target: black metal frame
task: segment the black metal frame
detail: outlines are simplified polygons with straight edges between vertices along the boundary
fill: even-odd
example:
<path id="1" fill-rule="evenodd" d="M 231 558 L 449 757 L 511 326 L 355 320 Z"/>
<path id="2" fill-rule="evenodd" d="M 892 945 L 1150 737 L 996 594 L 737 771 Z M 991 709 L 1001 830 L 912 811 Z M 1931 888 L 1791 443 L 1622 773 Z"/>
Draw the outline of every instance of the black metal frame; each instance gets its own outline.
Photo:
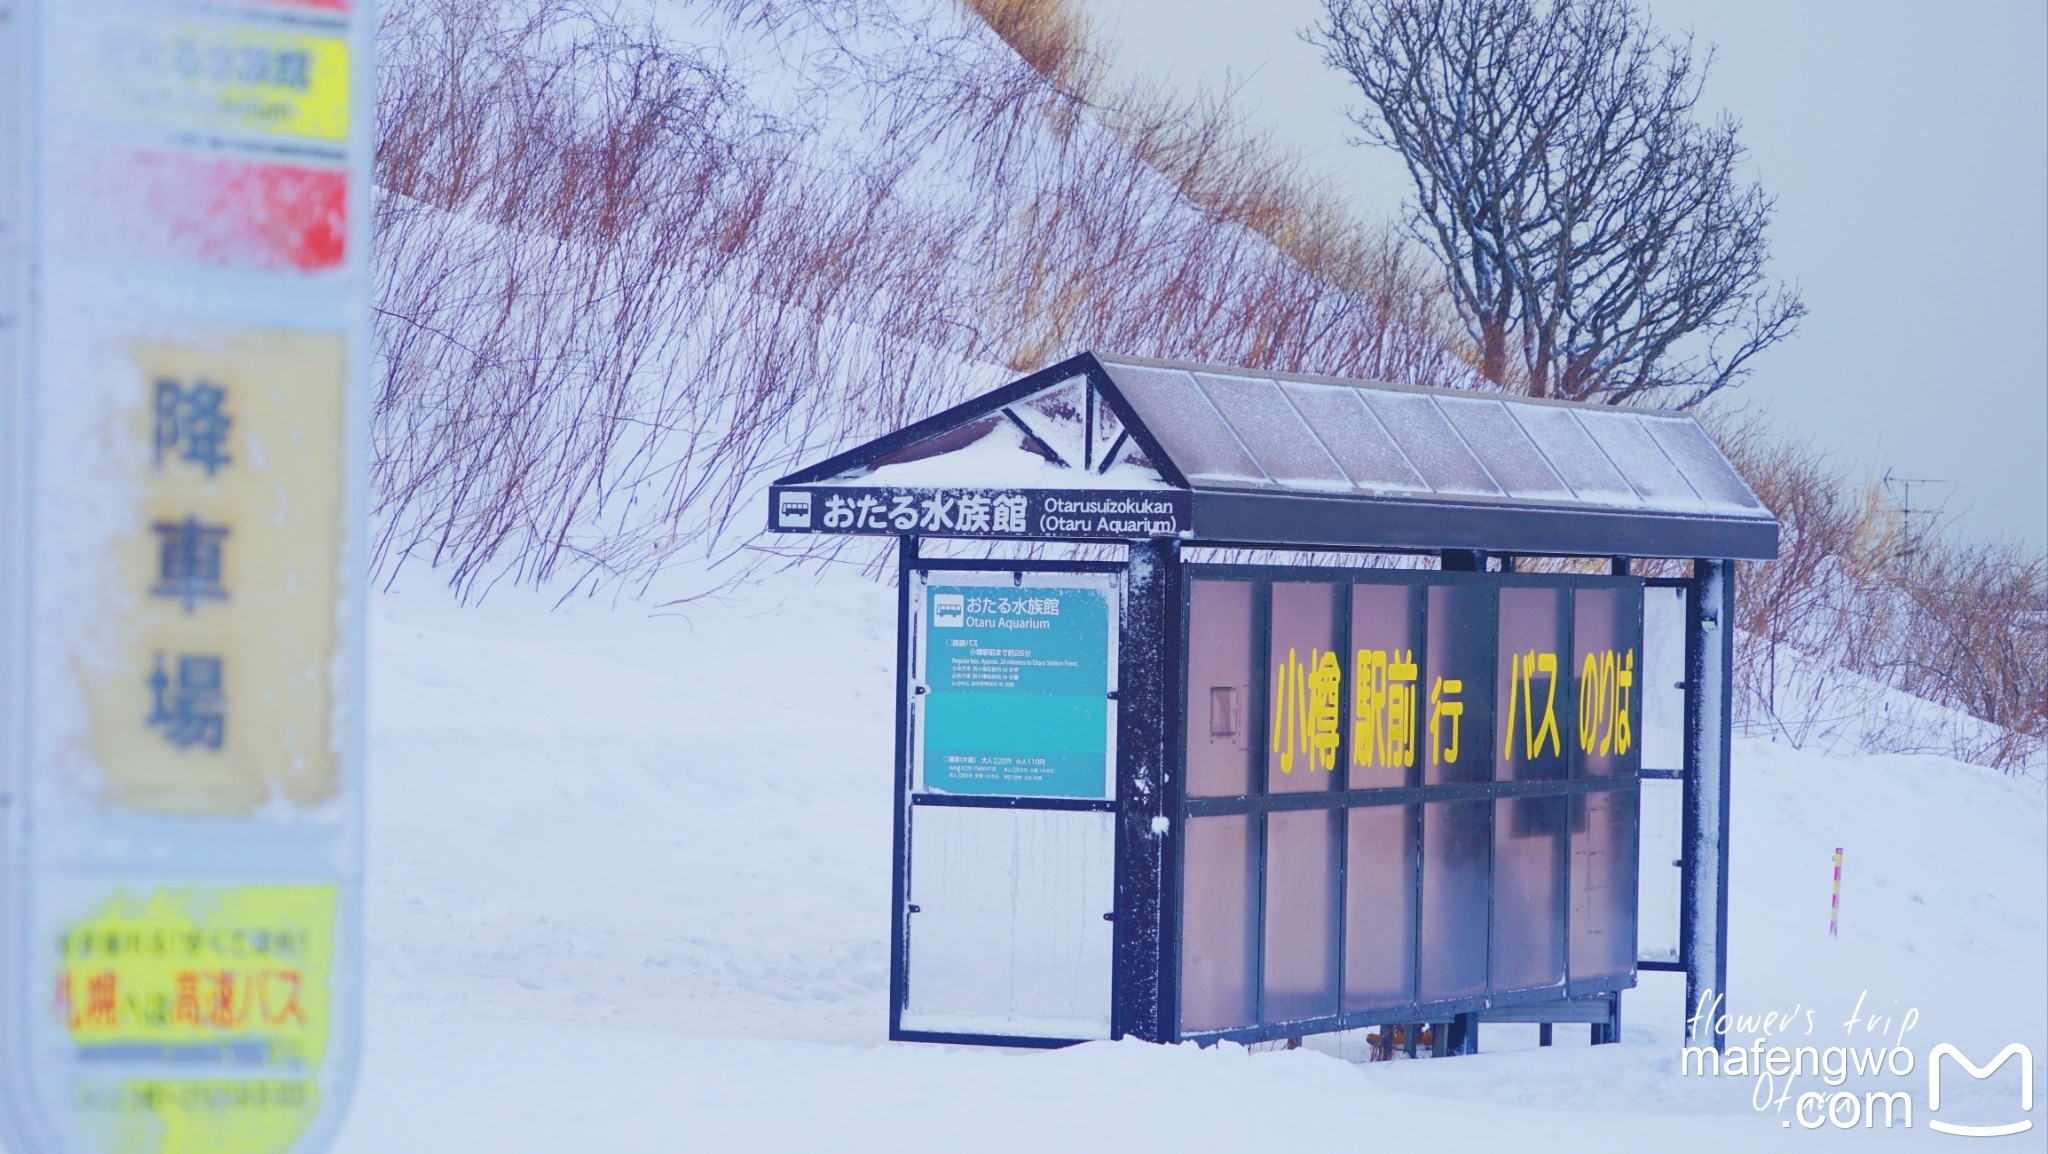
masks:
<path id="1" fill-rule="evenodd" d="M 948 807 L 1116 813 L 1127 792 L 1122 772 L 1125 662 L 1120 638 L 1118 680 L 1118 770 L 1115 799 L 1094 799 L 991 795 L 919 794 L 914 788 L 911 684 L 916 666 L 910 597 L 913 574 L 938 572 L 1123 574 L 1128 566 L 1112 562 L 1012 559 L 920 558 L 917 536 L 902 536 L 898 542 L 897 581 L 897 672 L 891 904 L 889 1036 L 891 1040 L 1052 1048 L 1075 1044 L 1085 1039 L 905 1030 L 901 1024 L 909 988 L 911 829 L 915 807 Z M 1118 830 L 1118 931 L 1122 929 L 1123 884 L 1122 830 Z M 1122 598 L 1128 605 L 1131 593 L 1127 581 Z"/>
<path id="2" fill-rule="evenodd" d="M 922 559 L 914 534 L 898 538 L 898 667 L 889 1036 L 897 1040 L 1051 1048 L 1082 1040 L 904 1030 L 901 1020 L 908 993 L 910 827 L 917 806 L 942 806 L 1106 812 L 1116 816 L 1111 1036 L 1161 1041 L 1259 1041 L 1404 1021 L 1455 1024 L 1445 1052 L 1471 1052 L 1483 1011 L 1594 996 L 1618 998 L 1640 971 L 1684 971 L 1690 1015 L 1703 991 L 1725 994 L 1730 714 L 1726 697 L 1732 672 L 1733 562 L 1697 560 L 1693 577 L 1636 579 L 1619 560 L 1610 575 L 1551 575 L 1485 571 L 1485 554 L 1446 550 L 1446 569 L 1384 570 L 1305 565 L 1190 564 L 1180 561 L 1181 541 L 1129 541 L 1127 562 L 986 558 Z M 1269 794 L 1264 769 L 1254 773 L 1253 793 L 1236 797 L 1186 797 L 1187 652 L 1192 580 L 1200 578 L 1253 582 L 1253 676 L 1266 685 L 1272 583 L 1678 588 L 1687 594 L 1684 768 L 1625 775 L 1350 789 L 1349 727 L 1339 726 L 1338 784 L 1328 791 Z M 1631 943 L 1632 972 L 1528 990 L 1514 990 L 1360 1010 L 1340 1007 L 1336 1014 L 1213 1031 L 1181 1031 L 1180 1008 L 1186 821 L 1197 816 L 1256 814 L 1255 1016 L 1264 1016 L 1266 817 L 1268 813 L 1322 808 L 1337 816 L 1338 966 L 1342 973 L 1349 822 L 1340 815 L 1361 805 L 1409 805 L 1409 822 L 1420 825 L 1424 803 L 1632 791 L 1641 813 L 1641 780 L 1682 779 L 1685 817 L 1679 961 L 1642 961 Z M 913 790 L 910 673 L 915 667 L 909 598 L 913 572 L 1124 573 L 1118 652 L 1116 791 L 1114 799 L 922 794 Z M 1255 750 L 1267 745 L 1268 703 L 1263 691 L 1247 704 L 1247 740 Z M 1350 597 L 1339 595 L 1332 629 L 1349 638 Z M 1489 984 L 1493 870 L 1488 862 Z M 1618 1036 L 1618 1002 L 1601 1041 Z M 1423 862 L 1413 867 L 1418 912 Z M 1423 853 L 1420 828 L 1410 828 L 1418 854 Z"/>
<path id="3" fill-rule="evenodd" d="M 1726 998 L 1729 859 L 1728 815 L 1730 811 L 1732 768 L 1732 694 L 1736 564 L 1732 560 L 1696 559 L 1688 593 L 1686 651 L 1687 675 L 1682 893 L 1681 900 L 1681 960 L 1686 976 L 1686 1011 L 1689 1021 L 1700 1011 L 1703 995 Z M 1716 1051 L 1725 1049 L 1726 1033 L 1712 1028 L 1712 1014 L 1702 1026 Z M 1699 1041 L 1699 1031 L 1688 1030 L 1688 1041 Z M 1713 869 L 1704 868 L 1711 857 Z"/>
<path id="4" fill-rule="evenodd" d="M 1185 831 L 1189 818 L 1234 813 L 1256 815 L 1257 907 L 1256 1016 L 1263 1016 L 1267 815 L 1302 808 L 1343 813 L 1360 805 L 1408 805 L 1418 827 L 1428 802 L 1635 791 L 1640 824 L 1642 780 L 1680 779 L 1684 814 L 1679 960 L 1643 962 L 1634 943 L 1631 974 L 1530 991 L 1512 991 L 1364 1011 L 1342 1010 L 1332 1016 L 1188 1035 L 1249 1041 L 1394 1021 L 1456 1021 L 1454 1049 L 1472 1049 L 1481 1010 L 1627 989 L 1640 969 L 1685 971 L 1689 1016 L 1706 990 L 1725 996 L 1734 559 L 1774 558 L 1779 528 L 1772 518 L 1654 512 L 1545 501 L 1326 493 L 1191 483 L 1136 413 L 1103 360 L 1086 351 L 777 480 L 770 487 L 769 530 L 778 531 L 776 503 L 784 489 L 813 488 L 1076 377 L 1086 378 L 1081 485 L 1042 492 L 1083 492 L 1094 467 L 1096 397 L 1106 404 L 1157 469 L 1173 504 L 1172 524 L 1117 525 L 1131 536 L 1054 536 L 1064 525 L 1042 520 L 1018 535 L 936 534 L 1008 544 L 1107 544 L 1127 549 L 1125 563 L 983 558 L 921 559 L 918 528 L 860 528 L 898 537 L 898 616 L 889 1028 L 892 1039 L 1053 1047 L 1071 1040 L 904 1031 L 901 1019 L 908 995 L 910 832 L 917 807 L 943 806 L 1100 812 L 1116 815 L 1111 1035 L 1178 1040 Z M 1186 686 L 1190 580 L 1196 576 L 1255 581 L 1254 672 L 1266 686 L 1270 582 L 1599 586 L 1612 583 L 1686 591 L 1685 765 L 1620 776 L 1351 790 L 1348 726 L 1339 729 L 1339 788 L 1315 793 L 1268 795 L 1263 771 L 1245 798 L 1186 798 Z M 1124 573 L 1118 641 L 1115 797 L 1111 799 L 919 794 L 913 787 L 911 577 L 915 572 Z M 1437 571 L 1353 569 L 1316 565 L 1192 565 L 1180 557 L 1186 547 L 1312 552 L 1436 554 Z M 1514 555 L 1608 557 L 1609 575 L 1556 576 L 1512 573 Z M 1698 558 L 1691 577 L 1634 579 L 1628 557 Z M 1248 740 L 1265 748 L 1268 703 L 1263 691 L 1247 710 Z M 1339 891 L 1347 883 L 1349 822 L 1339 818 L 1336 839 Z M 1348 902 L 1340 898 L 1336 931 L 1341 974 Z M 1343 597 L 1335 626 L 1349 633 L 1350 598 Z M 1488 981 L 1491 985 L 1491 865 L 1489 861 Z M 1502 555 L 1502 571 L 1486 573 L 1488 554 Z M 1606 1023 L 1609 1041 L 1618 1027 L 1618 1007 Z M 1423 868 L 1414 862 L 1417 909 Z M 794 531 L 852 531 L 811 525 Z"/>
<path id="5" fill-rule="evenodd" d="M 1489 552 L 1530 556 L 1604 556 L 1620 546 L 1641 557 L 1696 552 L 1749 559 L 1775 557 L 1779 530 L 1775 521 L 1701 515 L 1681 516 L 1589 508 L 1427 498 L 1384 498 L 1225 490 L 1195 487 L 1192 518 L 1195 536 L 1205 545 L 1251 548 L 1349 549 L 1365 547 L 1403 552 L 1485 548 Z"/>
<path id="6" fill-rule="evenodd" d="M 1116 847 L 1115 965 L 1112 984 L 1112 1037 L 1164 1041 L 1169 1035 L 1168 1007 L 1178 1004 L 1177 940 L 1167 929 L 1178 921 L 1177 879 L 1181 828 L 1170 803 L 1181 776 L 1177 762 L 1184 714 L 1179 700 L 1186 641 L 1176 624 L 1184 614 L 1187 582 L 1177 540 L 1133 542 L 1126 568 L 1124 631 L 1119 647 L 1118 820 Z"/>
<path id="7" fill-rule="evenodd" d="M 1779 528 L 1774 518 L 1612 509 L 1585 504 L 1420 495 L 1392 497 L 1230 487 L 1190 481 L 1147 428 L 1101 361 L 1086 351 L 876 439 L 779 478 L 771 484 L 768 529 L 776 531 L 775 503 L 783 489 L 816 487 L 918 442 L 990 415 L 1040 391 L 1078 376 L 1116 413 L 1129 437 L 1139 443 L 1169 488 L 1190 495 L 1189 526 L 1179 539 L 1221 547 L 1422 552 L 1483 550 L 1530 555 L 1775 558 Z M 1060 540 L 1123 543 L 1126 538 L 1077 534 Z M 1075 480 L 1086 482 L 1085 468 Z"/>
<path id="8" fill-rule="evenodd" d="M 1335 928 L 1340 976 L 1344 965 L 1349 823 L 1342 816 L 1361 806 L 1408 806 L 1411 827 L 1421 826 L 1424 802 L 1634 792 L 1640 816 L 1639 776 L 1628 775 L 1350 789 L 1349 727 L 1339 726 L 1337 785 L 1319 792 L 1269 794 L 1262 759 L 1255 757 L 1250 794 L 1225 797 L 1188 798 L 1185 742 L 1172 748 L 1173 856 L 1169 887 L 1173 916 L 1164 926 L 1173 993 L 1166 1030 L 1158 1040 L 1253 1042 L 1402 1022 L 1458 1022 L 1460 1037 L 1451 1044 L 1458 1053 L 1476 1050 L 1476 1020 L 1464 1017 L 1492 1008 L 1598 995 L 1614 995 L 1636 984 L 1634 972 L 1573 982 L 1568 975 L 1563 985 L 1360 1009 L 1344 1009 L 1341 979 L 1337 1014 L 1218 1030 L 1183 1032 L 1179 1027 L 1179 982 L 1183 928 L 1180 917 L 1186 873 L 1180 837 L 1190 817 L 1254 815 L 1257 863 L 1252 930 L 1257 946 L 1253 975 L 1253 1018 L 1264 1018 L 1266 814 L 1298 810 L 1327 810 L 1338 817 L 1335 852 L 1339 898 Z M 1377 570 L 1321 566 L 1194 564 L 1183 565 L 1177 629 L 1182 654 L 1187 653 L 1192 582 L 1201 578 L 1252 582 L 1251 680 L 1262 687 L 1270 682 L 1270 592 L 1272 583 L 1475 585 L 1485 587 L 1642 588 L 1647 582 L 1624 575 L 1557 575 L 1484 572 L 1482 558 L 1471 569 Z M 1254 750 L 1264 749 L 1269 738 L 1266 695 L 1262 691 L 1247 707 L 1247 741 Z M 1493 883 L 1492 855 L 1494 811 L 1488 811 L 1488 981 L 1490 987 Z M 1421 828 L 1409 829 L 1418 859 L 1414 864 L 1415 907 L 1419 916 L 1424 852 Z M 1349 645 L 1351 599 L 1339 593 L 1333 629 Z M 1177 732 L 1189 708 L 1184 667 L 1174 694 Z M 1420 956 L 1410 960 L 1418 984 L 1420 979 Z M 1639 942 L 1631 941 L 1629 955 L 1634 964 Z M 1564 910 L 1568 942 L 1570 906 Z"/>
<path id="9" fill-rule="evenodd" d="M 1691 841 L 1681 832 L 1681 857 L 1678 864 L 1681 874 L 1678 944 L 1678 957 L 1674 960 L 1637 958 L 1637 967 L 1641 971 L 1687 973 L 1690 965 L 1689 886 L 1684 883 L 1693 869 Z M 1691 577 L 1677 578 L 1658 577 L 1645 579 L 1645 589 L 1671 589 L 1679 591 L 1685 599 L 1685 679 L 1678 684 L 1687 727 L 1693 714 L 1696 691 L 1692 667 L 1693 644 L 1691 623 L 1694 616 L 1693 606 L 1697 599 L 1696 581 Z M 1689 795 L 1688 768 L 1692 760 L 1692 742 L 1682 739 L 1680 768 L 1642 768 L 1637 775 L 1643 780 L 1666 780 L 1681 782 L 1681 815 L 1688 807 L 1682 798 Z"/>
<path id="10" fill-rule="evenodd" d="M 1085 376 L 1092 392 L 1101 395 L 1171 487 L 1188 490 L 1190 483 L 1141 421 L 1093 354 L 1081 353 L 914 423 L 776 480 L 773 487 L 814 485 L 972 420 L 1002 409 L 1040 391 L 1078 376 Z M 1124 539 L 1108 538 L 1119 543 Z"/>

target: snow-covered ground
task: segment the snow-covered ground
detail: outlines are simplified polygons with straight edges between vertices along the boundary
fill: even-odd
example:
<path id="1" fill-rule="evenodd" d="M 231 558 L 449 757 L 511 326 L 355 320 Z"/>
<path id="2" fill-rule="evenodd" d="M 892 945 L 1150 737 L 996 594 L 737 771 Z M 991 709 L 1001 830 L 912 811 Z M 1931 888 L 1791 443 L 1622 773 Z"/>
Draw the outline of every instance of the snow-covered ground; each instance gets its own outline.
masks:
<path id="1" fill-rule="evenodd" d="M 1904 1079 L 1849 1078 L 1844 1090 L 1911 1089 L 1914 1128 L 1807 1131 L 1793 1121 L 1794 1102 L 1753 1110 L 1756 1080 L 1679 1075 L 1680 979 L 1655 973 L 1625 999 L 1623 1044 L 1590 1048 L 1583 1027 L 1559 1027 L 1556 1048 L 1535 1049 L 1535 1027 L 1485 1026 L 1477 1057 L 1367 1064 L 1361 1038 L 1324 1037 L 1295 1052 L 1100 1043 L 1049 1053 L 886 1043 L 893 591 L 844 572 L 768 579 L 723 602 L 670 611 L 578 601 L 554 612 L 540 595 L 506 588 L 480 608 L 456 608 L 427 573 L 373 603 L 366 1045 L 357 1097 L 337 1148 L 350 1154 L 457 1151 L 955 1151 L 1320 1149 L 1724 1150 L 1755 1142 L 1863 1148 L 1958 1144 L 1927 1129 L 1925 1063 Z M 1876 1035 L 1845 1036 L 1851 1012 L 1918 1018 L 1905 1042 L 1917 1055 L 1946 1040 L 1981 1062 L 2010 1041 L 2031 1045 L 2036 1059 L 2033 1130 L 1987 1150 L 2048 1148 L 2048 878 L 2042 785 L 1931 757 L 1832 758 L 1749 741 L 1736 749 L 1731 981 L 1738 1015 L 1777 1010 L 1795 1021 L 1785 1046 L 1884 1045 Z M 2012 1064 L 1982 1084 L 1949 1072 L 1939 1118 L 1992 1124 L 2020 1117 Z M 1840 938 L 1825 932 L 1833 847 L 1846 849 Z"/>

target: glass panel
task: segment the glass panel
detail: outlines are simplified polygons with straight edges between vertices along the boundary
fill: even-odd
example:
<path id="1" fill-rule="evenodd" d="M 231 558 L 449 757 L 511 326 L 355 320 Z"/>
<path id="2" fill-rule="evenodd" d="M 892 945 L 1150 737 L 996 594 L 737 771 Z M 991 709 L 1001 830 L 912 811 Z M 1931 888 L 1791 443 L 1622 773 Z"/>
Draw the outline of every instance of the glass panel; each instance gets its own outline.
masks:
<path id="1" fill-rule="evenodd" d="M 1088 391 L 1085 377 L 1075 377 L 1010 407 L 1045 447 L 1049 449 L 1070 467 L 1082 468 L 1086 452 L 1084 443 L 1087 430 L 1084 416 Z"/>
<path id="2" fill-rule="evenodd" d="M 1265 379 L 1193 374 L 1194 378 L 1248 450 L 1274 481 L 1296 487 L 1348 492 L 1352 485 L 1322 444 L 1282 394 L 1276 383 Z"/>
<path id="3" fill-rule="evenodd" d="M 1106 456 L 1124 432 L 1123 422 L 1111 404 L 1107 391 L 1096 391 L 1095 396 L 1095 411 L 1090 430 L 1094 439 L 1088 449 L 1087 457 L 1098 471 L 1104 466 Z M 1125 443 L 1133 443 L 1127 437 Z"/>
<path id="4" fill-rule="evenodd" d="M 1175 370 L 1129 365 L 1111 365 L 1112 379 L 1138 412 L 1145 425 L 1176 464 L 1188 477 L 1242 484 L 1263 484 L 1266 478 L 1187 373 Z"/>
<path id="5" fill-rule="evenodd" d="M 1645 587 L 1642 592 L 1643 608 L 1641 672 L 1636 681 L 1640 723 L 1639 739 L 1641 765 L 1645 768 L 1680 770 L 1683 766 L 1686 601 L 1684 589 L 1668 587 Z"/>
<path id="6" fill-rule="evenodd" d="M 1575 808 L 1571 838 L 1571 915 L 1570 970 L 1573 981 L 1626 975 L 1634 970 L 1636 927 L 1637 867 L 1637 799 L 1633 791 L 1624 789 L 1577 795 L 1571 799 Z M 1667 954 L 1675 958 L 1675 949 L 1667 949 Z"/>
<path id="7" fill-rule="evenodd" d="M 1476 584 L 1427 587 L 1427 637 L 1423 683 L 1421 743 L 1426 785 L 1489 781 L 1492 771 L 1493 642 L 1495 601 L 1492 587 Z"/>
<path id="8" fill-rule="evenodd" d="M 1415 783 L 1421 699 L 1424 695 L 1417 660 L 1421 590 L 1414 585 L 1358 584 L 1351 589 L 1352 692 L 1351 699 L 1350 788 L 1404 787 Z"/>
<path id="9" fill-rule="evenodd" d="M 1496 800 L 1493 873 L 1492 988 L 1495 992 L 1545 987 L 1561 983 L 1565 978 L 1566 827 L 1569 797 L 1552 796 Z"/>
<path id="10" fill-rule="evenodd" d="M 1515 404 L 1509 410 L 1580 500 L 1594 503 L 1632 505 L 1640 503 L 1636 494 L 1579 423 L 1571 410 L 1549 405 Z"/>
<path id="11" fill-rule="evenodd" d="M 1692 418 L 1640 417 L 1646 428 L 1692 486 L 1709 504 L 1734 511 L 1752 512 L 1761 510 L 1761 506 L 1729 462 Z"/>
<path id="12" fill-rule="evenodd" d="M 1682 886 L 1682 782 L 1656 778 L 1640 782 L 1639 877 L 1637 895 L 1639 914 L 1639 958 L 1674 961 L 1679 959 L 1679 926 Z"/>
<path id="13" fill-rule="evenodd" d="M 1333 788 L 1340 733 L 1343 681 L 1342 659 L 1335 643 L 1335 587 L 1327 584 L 1274 583 L 1271 592 L 1271 622 L 1267 696 L 1267 792 L 1275 793 L 1318 791 Z"/>
<path id="14" fill-rule="evenodd" d="M 1348 1011 L 1405 1005 L 1415 1000 L 1414 955 L 1416 916 L 1416 806 L 1381 806 L 1351 809 L 1348 813 L 1346 888 L 1344 1007 Z"/>
<path id="15" fill-rule="evenodd" d="M 1495 481 L 1511 495 L 1521 498 L 1568 500 L 1573 496 L 1508 412 L 1506 405 L 1498 400 L 1439 398 L 1437 403 L 1459 431 L 1469 448 L 1477 455 Z"/>
<path id="16" fill-rule="evenodd" d="M 1576 717 L 1570 672 L 1573 653 L 1567 642 L 1564 609 L 1566 590 L 1559 587 L 1506 587 L 1499 591 L 1499 637 L 1495 691 L 1501 715 L 1495 777 L 1497 781 L 1562 778 L 1568 775 L 1571 726 Z"/>
<path id="17" fill-rule="evenodd" d="M 908 990 L 902 1023 L 908 1029 L 1064 1038 L 1109 1037 L 1113 925 L 1102 918 L 1114 905 L 1115 815 L 1107 814 L 920 805 L 912 812 L 910 901 L 920 908 L 910 919 Z"/>
<path id="18" fill-rule="evenodd" d="M 1632 414 L 1594 410 L 1574 410 L 1575 416 L 1646 503 L 1667 508 L 1696 509 L 1700 504 L 1696 494 Z"/>
<path id="19" fill-rule="evenodd" d="M 1424 859 L 1420 915 L 1419 998 L 1426 1001 L 1484 994 L 1487 980 L 1487 936 L 1491 801 L 1479 800 L 1424 804 Z"/>
<path id="20" fill-rule="evenodd" d="M 1315 430 L 1355 486 L 1368 490 L 1423 491 L 1427 486 L 1365 403 L 1357 388 L 1282 382 L 1281 388 Z"/>
<path id="21" fill-rule="evenodd" d="M 1406 456 L 1434 491 L 1446 494 L 1499 495 L 1500 491 L 1428 395 L 1373 391 L 1366 398 L 1376 417 L 1392 434 Z"/>
<path id="22" fill-rule="evenodd" d="M 1242 815 L 1190 818 L 1185 839 L 1181 997 L 1181 1026 L 1184 1031 L 1216 1030 L 1255 1025 L 1256 916 L 1253 904 L 1257 894 L 1252 817 Z"/>
<path id="23" fill-rule="evenodd" d="M 1335 1014 L 1338 1002 L 1338 903 L 1340 898 L 1337 862 L 1339 810 L 1276 811 L 1267 816 L 1265 895 L 1263 1020 L 1278 1022 Z"/>
<path id="24" fill-rule="evenodd" d="M 1252 585 L 1248 582 L 1197 580 L 1192 583 L 1190 597 L 1186 754 L 1190 796 L 1223 796 L 1247 794 L 1251 786 L 1250 721 L 1252 670 Z"/>
<path id="25" fill-rule="evenodd" d="M 1631 587 L 1581 588 L 1575 594 L 1573 661 L 1577 685 L 1575 752 L 1578 776 L 1602 776 L 1635 774 L 1642 753 L 1636 732 L 1640 725 L 1640 706 L 1637 622 L 1641 620 L 1640 592 Z"/>

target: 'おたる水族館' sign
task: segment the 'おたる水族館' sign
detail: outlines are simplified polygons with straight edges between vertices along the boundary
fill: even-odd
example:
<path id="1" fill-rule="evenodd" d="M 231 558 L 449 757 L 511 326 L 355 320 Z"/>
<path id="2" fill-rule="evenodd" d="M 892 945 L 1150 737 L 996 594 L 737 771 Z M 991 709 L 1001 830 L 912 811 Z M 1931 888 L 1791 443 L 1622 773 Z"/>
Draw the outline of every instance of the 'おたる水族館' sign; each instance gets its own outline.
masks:
<path id="1" fill-rule="evenodd" d="M 943 575 L 923 587 L 923 699 L 921 735 L 921 785 L 931 792 L 1051 797 L 1103 797 L 1109 781 L 1113 590 L 1106 581 L 1030 586 L 945 583 Z"/>
<path id="2" fill-rule="evenodd" d="M 766 527 L 778 533 L 887 535 L 897 538 L 899 610 L 890 1036 L 914 1040 L 1053 1045 L 1096 1037 L 1249 1041 L 1363 1027 L 1386 1055 L 1428 1036 L 1437 1052 L 1470 1052 L 1481 1022 L 1588 1023 L 1596 1042 L 1618 1038 L 1620 994 L 1644 971 L 1683 970 L 1688 1004 L 1725 989 L 1729 636 L 1734 561 L 1775 556 L 1777 523 L 1689 415 L 1084 353 L 773 482 Z M 1640 577 L 1632 558 L 1676 559 L 1684 575 Z"/>

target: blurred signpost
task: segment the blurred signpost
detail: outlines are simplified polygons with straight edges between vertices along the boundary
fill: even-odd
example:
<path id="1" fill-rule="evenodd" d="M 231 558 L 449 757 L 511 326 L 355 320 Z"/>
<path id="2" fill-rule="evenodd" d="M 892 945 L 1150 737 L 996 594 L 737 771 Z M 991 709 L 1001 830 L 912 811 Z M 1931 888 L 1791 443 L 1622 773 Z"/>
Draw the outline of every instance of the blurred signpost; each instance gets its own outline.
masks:
<path id="1" fill-rule="evenodd" d="M 0 0 L 0 1139 L 13 1154 L 279 1154 L 326 1148 L 353 1084 L 359 1030 L 362 649 L 370 157 L 374 133 L 373 27 L 368 0 Z"/>

